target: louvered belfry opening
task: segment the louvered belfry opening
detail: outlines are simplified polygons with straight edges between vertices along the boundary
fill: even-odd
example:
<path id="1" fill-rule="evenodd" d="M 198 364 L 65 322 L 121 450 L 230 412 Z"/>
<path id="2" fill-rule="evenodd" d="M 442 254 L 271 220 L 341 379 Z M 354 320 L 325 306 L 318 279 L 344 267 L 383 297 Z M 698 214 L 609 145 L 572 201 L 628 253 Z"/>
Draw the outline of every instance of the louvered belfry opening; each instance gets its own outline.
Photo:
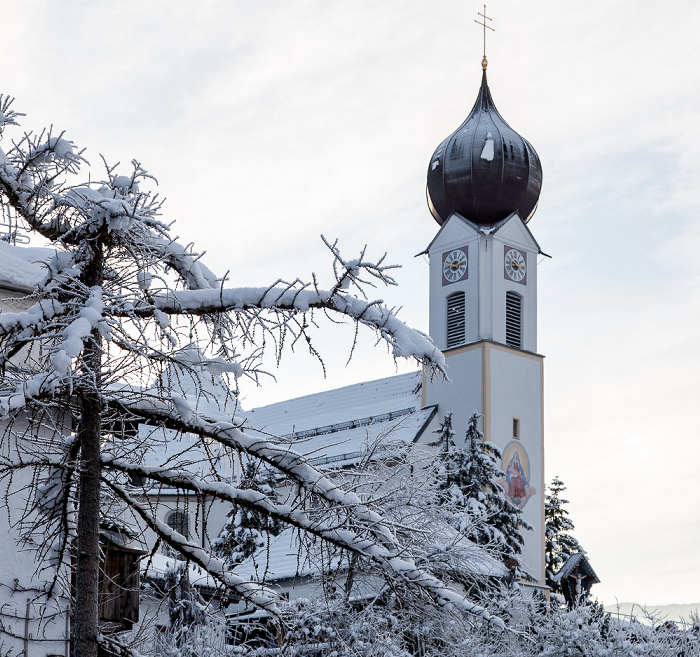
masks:
<path id="1" fill-rule="evenodd" d="M 447 296 L 447 348 L 458 346 L 464 343 L 466 337 L 465 296 L 465 292 L 457 292 Z"/>
<path id="2" fill-rule="evenodd" d="M 510 291 L 506 293 L 506 344 L 512 348 L 522 349 L 522 298 L 519 294 Z"/>

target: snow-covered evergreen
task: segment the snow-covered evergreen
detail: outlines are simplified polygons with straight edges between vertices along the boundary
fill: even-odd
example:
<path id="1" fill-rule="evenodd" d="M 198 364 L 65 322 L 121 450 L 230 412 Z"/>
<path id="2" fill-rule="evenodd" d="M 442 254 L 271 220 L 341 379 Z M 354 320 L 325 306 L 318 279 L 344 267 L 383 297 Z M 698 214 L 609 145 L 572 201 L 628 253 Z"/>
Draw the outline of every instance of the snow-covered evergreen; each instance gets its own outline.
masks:
<path id="1" fill-rule="evenodd" d="M 479 415 L 475 413 L 470 417 L 463 447 L 457 447 L 449 412 L 438 429 L 439 439 L 433 444 L 439 446 L 436 457 L 440 465 L 440 487 L 442 501 L 455 510 L 452 519 L 453 527 L 478 544 L 491 547 L 505 558 L 514 557 L 520 553 L 523 542 L 522 532 L 533 528 L 521 518 L 521 511 L 506 499 L 503 489 L 495 481 L 504 475 L 499 466 L 501 452 L 492 442 L 484 441 L 482 432 L 478 429 Z"/>
<path id="2" fill-rule="evenodd" d="M 575 528 L 566 508 L 568 501 L 560 496 L 566 489 L 562 480 L 556 475 L 548 488 L 545 500 L 545 549 L 546 583 L 555 593 L 561 593 L 561 584 L 554 576 L 564 564 L 571 555 L 580 552 L 585 552 L 576 538 L 569 533 Z"/>
<path id="3" fill-rule="evenodd" d="M 228 513 L 228 519 L 220 535 L 215 542 L 215 554 L 226 561 L 228 566 L 233 567 L 252 555 L 260 549 L 265 547 L 270 538 L 278 535 L 283 530 L 283 524 L 278 520 L 269 516 L 236 503 Z M 260 464 L 247 459 L 243 468 L 243 475 L 239 484 L 240 490 L 251 490 L 265 495 L 273 502 L 279 505 L 280 501 L 269 471 L 260 472 Z"/>

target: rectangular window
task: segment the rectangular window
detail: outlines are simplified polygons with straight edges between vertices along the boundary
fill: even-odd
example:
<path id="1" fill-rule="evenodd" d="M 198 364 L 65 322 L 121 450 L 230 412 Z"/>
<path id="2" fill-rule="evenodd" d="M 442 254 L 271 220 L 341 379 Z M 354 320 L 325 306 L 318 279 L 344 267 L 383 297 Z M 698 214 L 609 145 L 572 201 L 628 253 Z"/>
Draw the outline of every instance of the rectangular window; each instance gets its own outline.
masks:
<path id="1" fill-rule="evenodd" d="M 520 423 L 519 419 L 515 418 L 513 418 L 513 439 L 520 439 Z"/>
<path id="2" fill-rule="evenodd" d="M 522 298 L 518 293 L 508 291 L 506 295 L 506 344 L 512 348 L 522 349 Z"/>
<path id="3" fill-rule="evenodd" d="M 449 348 L 464 344 L 466 336 L 465 297 L 465 292 L 458 292 L 447 296 L 447 337 L 446 346 Z"/>

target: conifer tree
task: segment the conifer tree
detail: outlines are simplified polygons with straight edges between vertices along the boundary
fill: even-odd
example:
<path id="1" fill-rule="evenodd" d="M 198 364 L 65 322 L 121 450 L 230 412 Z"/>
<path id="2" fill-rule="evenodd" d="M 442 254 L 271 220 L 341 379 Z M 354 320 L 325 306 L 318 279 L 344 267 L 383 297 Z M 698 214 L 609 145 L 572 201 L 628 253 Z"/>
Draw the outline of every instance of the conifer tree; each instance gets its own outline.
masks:
<path id="1" fill-rule="evenodd" d="M 568 533 L 575 528 L 565 507 L 569 502 L 560 496 L 566 489 L 562 480 L 555 476 L 548 490 L 545 500 L 545 530 L 546 538 L 545 549 L 546 583 L 556 593 L 562 593 L 560 583 L 554 580 L 554 576 L 564 564 L 571 555 L 580 552 L 585 552 L 576 538 Z"/>
<path id="2" fill-rule="evenodd" d="M 215 554 L 225 560 L 229 566 L 234 566 L 247 558 L 264 546 L 269 538 L 278 535 L 284 528 L 280 521 L 256 510 L 234 503 L 228 515 L 228 520 L 215 544 Z M 271 475 L 260 472 L 259 463 L 248 460 L 243 466 L 243 476 L 239 485 L 240 490 L 251 490 L 266 496 L 276 504 L 280 503 Z"/>
<path id="3" fill-rule="evenodd" d="M 504 475 L 498 464 L 502 453 L 493 443 L 483 440 L 483 434 L 478 428 L 479 414 L 475 413 L 469 419 L 464 448 L 458 448 L 454 441 L 451 414 L 447 414 L 438 431 L 440 438 L 433 444 L 440 446 L 436 457 L 441 461 L 442 479 L 440 485 L 443 501 L 455 509 L 452 525 L 477 544 L 493 546 L 505 559 L 520 554 L 524 542 L 521 531 L 533 529 L 521 517 L 521 511 L 506 499 L 503 489 L 494 482 Z"/>

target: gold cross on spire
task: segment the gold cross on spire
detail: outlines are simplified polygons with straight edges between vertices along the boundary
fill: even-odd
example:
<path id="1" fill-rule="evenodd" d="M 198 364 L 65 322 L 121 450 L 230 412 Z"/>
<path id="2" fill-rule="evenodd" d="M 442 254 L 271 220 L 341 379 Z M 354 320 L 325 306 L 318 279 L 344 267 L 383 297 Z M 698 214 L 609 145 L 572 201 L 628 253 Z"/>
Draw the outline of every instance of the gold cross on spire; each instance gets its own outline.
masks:
<path id="1" fill-rule="evenodd" d="M 485 71 L 488 64 L 486 54 L 486 30 L 488 29 L 495 32 L 495 29 L 489 26 L 486 22 L 487 20 L 491 21 L 492 19 L 486 15 L 486 6 L 484 3 L 484 14 L 478 12 L 478 15 L 482 17 L 483 21 L 475 20 L 476 23 L 483 26 L 484 44 L 484 50 L 482 62 L 482 67 Z"/>

